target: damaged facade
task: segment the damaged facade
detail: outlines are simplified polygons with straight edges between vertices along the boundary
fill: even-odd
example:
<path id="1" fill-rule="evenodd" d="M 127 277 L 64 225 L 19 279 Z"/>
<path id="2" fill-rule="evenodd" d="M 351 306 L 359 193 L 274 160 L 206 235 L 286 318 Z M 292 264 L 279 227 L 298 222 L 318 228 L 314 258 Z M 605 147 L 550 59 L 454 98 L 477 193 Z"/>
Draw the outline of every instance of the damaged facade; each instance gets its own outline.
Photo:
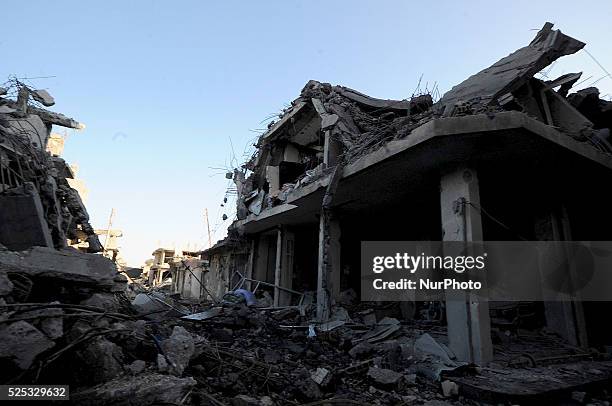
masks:
<path id="1" fill-rule="evenodd" d="M 279 120 L 260 138 L 256 154 L 234 178 L 239 191 L 238 220 L 231 227 L 252 246 L 248 276 L 290 289 L 317 291 L 317 316 L 325 321 L 341 292 L 347 289 L 360 290 L 359 242 L 379 240 L 457 240 L 476 241 L 517 240 L 516 233 L 532 240 L 609 239 L 609 224 L 596 213 L 603 213 L 609 201 L 606 192 L 589 184 L 585 179 L 606 179 L 611 175 L 610 117 L 612 103 L 599 99 L 595 88 L 567 94 L 581 74 L 569 74 L 545 83 L 533 76 L 560 57 L 578 52 L 585 44 L 557 31 L 548 22 L 529 45 L 520 49 L 449 90 L 435 105 L 427 94 L 407 100 L 377 100 L 345 87 L 310 81 Z M 488 303 L 468 309 L 451 302 L 446 307 L 451 348 L 465 361 L 484 362 L 492 360 Z M 574 344 L 587 345 L 588 325 L 582 303 L 546 304 L 546 325 Z M 289 296 L 277 291 L 274 297 L 277 305 L 295 304 Z M 612 343 L 612 337 L 593 331 L 591 339 Z M 458 211 L 456 201 L 470 202 Z M 463 217 L 465 226 L 455 226 Z"/>

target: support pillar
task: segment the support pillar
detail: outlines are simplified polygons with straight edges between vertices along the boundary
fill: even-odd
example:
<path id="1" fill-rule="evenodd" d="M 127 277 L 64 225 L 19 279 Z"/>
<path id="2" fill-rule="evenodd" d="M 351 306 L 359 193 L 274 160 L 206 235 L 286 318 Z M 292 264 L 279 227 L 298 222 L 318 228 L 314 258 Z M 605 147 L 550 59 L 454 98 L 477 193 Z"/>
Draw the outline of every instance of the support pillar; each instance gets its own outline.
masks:
<path id="1" fill-rule="evenodd" d="M 274 293 L 274 306 L 287 306 L 291 305 L 292 294 L 277 287 L 292 289 L 295 236 L 293 232 L 289 231 L 284 227 L 277 229 L 276 250 L 275 275 L 274 285 L 276 285 Z"/>
<path id="2" fill-rule="evenodd" d="M 274 283 L 276 286 L 280 286 L 281 280 L 282 253 L 282 248 L 283 230 L 279 227 L 276 234 L 276 249 L 275 272 L 275 276 Z M 274 292 L 274 306 L 278 307 L 280 303 L 280 289 L 277 287 L 275 287 Z"/>
<path id="3" fill-rule="evenodd" d="M 254 279 L 271 282 L 267 280 L 268 270 L 268 263 L 269 241 L 268 239 L 261 234 L 255 237 L 257 240 L 255 244 L 255 255 L 254 260 L 253 279 Z"/>
<path id="4" fill-rule="evenodd" d="M 558 292 L 554 301 L 544 301 L 546 324 L 547 328 L 561 336 L 570 344 L 575 346 L 588 347 L 588 339 L 586 329 L 586 324 L 583 307 L 579 297 L 572 297 L 565 293 Z M 539 240 L 552 241 L 572 241 L 568 216 L 565 208 L 561 208 L 548 213 L 539 219 L 536 229 L 536 236 Z M 564 251 L 560 245 L 558 252 L 553 253 L 555 262 L 568 264 L 566 271 L 570 276 L 570 280 L 574 280 L 578 271 L 573 261 L 567 260 L 569 253 Z M 563 256 L 567 259 L 560 261 Z M 541 259 L 545 261 L 546 257 Z"/>
<path id="5" fill-rule="evenodd" d="M 329 210 L 323 210 L 320 217 L 319 232 L 318 274 L 317 283 L 317 318 L 320 320 L 325 320 L 329 318 L 331 304 L 331 300 L 337 298 L 340 292 L 341 270 L 340 254 L 341 250 L 340 238 L 341 232 L 339 221 L 333 216 Z"/>
<path id="6" fill-rule="evenodd" d="M 253 279 L 255 263 L 256 249 L 257 247 L 255 238 L 252 238 L 249 245 L 249 252 L 245 275 L 246 278 Z M 251 281 L 246 281 L 244 288 L 250 291 L 253 287 Z"/>
<path id="7" fill-rule="evenodd" d="M 459 291 L 446 291 L 446 311 L 450 349 L 457 355 L 458 360 L 483 364 L 492 360 L 493 354 L 491 338 L 489 309 L 488 302 L 484 301 L 476 295 L 469 292 Z M 441 216 L 444 241 L 483 241 L 483 236 L 480 212 L 475 208 L 480 206 L 479 186 L 476 171 L 468 168 L 459 168 L 442 175 L 441 181 Z"/>
<path id="8" fill-rule="evenodd" d="M 341 148 L 338 141 L 333 139 L 331 130 L 325 131 L 324 146 L 324 152 L 323 157 L 325 166 L 330 167 L 336 165 L 341 151 Z"/>

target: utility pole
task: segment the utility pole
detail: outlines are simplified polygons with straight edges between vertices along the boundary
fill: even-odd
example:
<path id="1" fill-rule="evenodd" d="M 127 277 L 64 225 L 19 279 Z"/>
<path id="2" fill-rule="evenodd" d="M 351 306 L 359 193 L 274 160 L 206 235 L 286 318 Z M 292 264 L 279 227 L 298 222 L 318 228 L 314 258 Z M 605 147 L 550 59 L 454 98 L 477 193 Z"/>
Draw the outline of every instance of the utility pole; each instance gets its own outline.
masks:
<path id="1" fill-rule="evenodd" d="M 205 209 L 205 217 L 207 228 L 208 234 L 208 238 L 209 248 L 212 247 L 212 241 L 210 227 L 209 222 L 208 211 L 206 207 Z"/>
<path id="2" fill-rule="evenodd" d="M 109 218 L 108 226 L 106 232 L 106 236 L 105 240 L 104 247 L 103 255 L 106 256 L 106 250 L 109 242 L 112 224 L 113 218 L 115 214 L 115 209 L 113 208 L 112 207 L 111 212 Z"/>

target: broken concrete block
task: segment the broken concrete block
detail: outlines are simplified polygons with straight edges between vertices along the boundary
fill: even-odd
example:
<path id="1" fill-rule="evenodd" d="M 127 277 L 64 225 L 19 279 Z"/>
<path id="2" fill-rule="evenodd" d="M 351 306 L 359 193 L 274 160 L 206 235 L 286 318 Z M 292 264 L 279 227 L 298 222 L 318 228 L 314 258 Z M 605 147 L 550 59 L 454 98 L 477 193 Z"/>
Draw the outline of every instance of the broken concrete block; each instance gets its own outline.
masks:
<path id="1" fill-rule="evenodd" d="M 417 375 L 413 373 L 414 374 L 409 374 L 404 376 L 404 378 L 405 382 L 409 384 L 414 385 L 416 384 Z"/>
<path id="2" fill-rule="evenodd" d="M 77 284 L 109 290 L 114 286 L 113 280 L 117 272 L 115 264 L 110 260 L 100 255 L 94 255 L 82 253 L 74 249 L 57 250 L 46 247 L 34 247 L 30 250 L 18 253 L 9 251 L 0 251 L 0 271 L 22 273 L 32 278 L 51 278 L 68 283 Z"/>
<path id="3" fill-rule="evenodd" d="M 37 89 L 39 90 L 35 90 L 30 93 L 34 100 L 35 100 L 47 107 L 53 106 L 55 103 L 54 99 L 46 90 L 42 89 Z"/>
<path id="4" fill-rule="evenodd" d="M 266 363 L 276 364 L 282 360 L 282 357 L 280 353 L 276 351 L 272 350 L 265 349 L 263 352 L 263 358 Z"/>
<path id="5" fill-rule="evenodd" d="M 11 293 L 11 292 L 13 288 L 13 284 L 10 280 L 5 272 L 0 272 L 0 296 L 5 296 Z"/>
<path id="6" fill-rule="evenodd" d="M 400 373 L 387 369 L 380 368 L 374 367 L 369 367 L 367 375 L 376 385 L 384 387 L 395 387 L 399 384 L 402 379 L 403 375 Z"/>
<path id="7" fill-rule="evenodd" d="M 311 377 L 314 382 L 323 387 L 327 386 L 331 380 L 332 376 L 331 371 L 325 368 L 317 368 L 315 371 L 311 372 Z"/>
<path id="8" fill-rule="evenodd" d="M 587 392 L 575 391 L 571 394 L 572 399 L 580 403 L 585 403 L 587 395 Z"/>
<path id="9" fill-rule="evenodd" d="M 54 340 L 64 335 L 63 322 L 63 318 L 61 317 L 64 313 L 60 308 L 48 308 L 47 309 L 43 309 L 25 312 L 21 314 L 21 317 L 37 317 L 37 319 L 31 322 L 50 338 Z M 59 302 L 55 302 L 51 304 L 56 304 Z"/>
<path id="10" fill-rule="evenodd" d="M 195 350 L 195 346 L 193 338 L 189 332 L 180 326 L 175 326 L 172 335 L 161 343 L 162 350 L 171 364 L 169 367 L 169 372 L 177 376 L 181 376 L 188 364 L 192 355 Z"/>
<path id="11" fill-rule="evenodd" d="M 425 333 L 415 341 L 414 348 L 415 354 L 428 357 L 431 356 L 440 360 L 446 365 L 456 365 L 455 361 L 452 360 L 456 357 L 447 346 L 439 343 L 432 337 L 429 334 Z"/>
<path id="12" fill-rule="evenodd" d="M 447 380 L 446 380 L 441 383 L 441 387 L 444 398 L 445 397 L 457 396 L 458 394 L 458 385 L 454 382 Z"/>
<path id="13" fill-rule="evenodd" d="M 262 396 L 264 397 L 260 398 L 260 405 L 263 406 L 275 406 L 275 402 L 268 396 Z"/>
<path id="14" fill-rule="evenodd" d="M 349 355 L 354 358 L 361 358 L 365 357 L 370 354 L 371 354 L 374 348 L 373 344 L 370 343 L 366 341 L 365 341 L 356 345 L 352 348 L 349 351 Z"/>
<path id="15" fill-rule="evenodd" d="M 105 406 L 109 405 L 128 406 L 146 406 L 154 404 L 179 404 L 191 388 L 197 384 L 193 378 L 180 378 L 169 375 L 163 375 L 152 373 L 145 373 L 129 378 L 122 376 L 108 382 L 75 394 L 71 394 L 71 400 L 76 404 L 87 406 Z"/>
<path id="16" fill-rule="evenodd" d="M 319 387 L 312 379 L 308 379 L 308 375 L 304 374 L 300 374 L 300 376 L 295 378 L 294 383 L 295 381 L 294 389 L 303 397 L 310 400 L 315 400 L 320 398 L 324 395 Z"/>
<path id="17" fill-rule="evenodd" d="M 114 294 L 110 293 L 95 293 L 87 299 L 80 302 L 80 304 L 90 306 L 98 307 L 104 309 L 109 312 L 119 312 L 119 304 L 116 299 Z"/>
<path id="18" fill-rule="evenodd" d="M 44 335 L 41 331 L 25 321 L 19 321 L 0 328 L 0 357 L 11 361 L 17 367 L 24 370 L 29 368 L 37 356 L 43 352 L 53 347 L 55 343 Z"/>
<path id="19" fill-rule="evenodd" d="M 142 360 L 136 360 L 126 367 L 129 372 L 133 375 L 136 375 L 144 371 L 146 367 L 146 362 Z"/>
<path id="20" fill-rule="evenodd" d="M 259 400 L 255 398 L 245 395 L 238 395 L 233 398 L 232 397 L 231 404 L 233 406 L 260 406 L 261 404 Z"/>
<path id="21" fill-rule="evenodd" d="M 321 130 L 325 130 L 331 127 L 337 123 L 339 118 L 338 115 L 334 114 L 325 114 L 322 116 L 321 129 Z"/>
<path id="22" fill-rule="evenodd" d="M 0 114 L 8 114 L 16 112 L 18 110 L 9 107 L 5 105 L 1 105 L 3 106 L 0 106 Z M 0 89 L 2 89 L 1 87 Z"/>
<path id="23" fill-rule="evenodd" d="M 96 337 L 88 342 L 88 344 L 79 348 L 76 352 L 77 359 L 80 364 L 81 373 L 79 378 L 85 382 L 102 383 L 111 380 L 123 372 L 122 364 L 123 354 L 121 347 L 103 337 Z"/>
<path id="24" fill-rule="evenodd" d="M 159 372 L 163 372 L 163 373 L 167 372 L 169 367 L 168 363 L 166 359 L 162 354 L 158 354 L 157 357 L 156 362 L 157 360 L 157 368 Z"/>

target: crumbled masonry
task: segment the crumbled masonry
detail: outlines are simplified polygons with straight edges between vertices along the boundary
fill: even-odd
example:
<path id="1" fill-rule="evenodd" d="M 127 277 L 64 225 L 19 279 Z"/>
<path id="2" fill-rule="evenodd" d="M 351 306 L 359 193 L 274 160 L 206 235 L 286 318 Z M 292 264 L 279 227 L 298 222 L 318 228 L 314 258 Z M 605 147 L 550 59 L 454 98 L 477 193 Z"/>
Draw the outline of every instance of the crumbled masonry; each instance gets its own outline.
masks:
<path id="1" fill-rule="evenodd" d="M 349 88 L 311 80 L 257 142 L 255 154 L 243 166 L 227 173 L 237 188 L 237 217 L 224 239 L 203 252 L 159 247 L 142 269 L 122 267 L 117 258 L 119 229 L 93 230 L 72 168 L 60 156 L 64 139 L 50 132 L 53 125 L 79 129 L 79 122 L 46 109 L 56 102 L 46 90 L 32 89 L 17 81 L 0 90 L 0 371 L 0 384 L 70 384 L 70 402 L 79 405 L 209 405 L 216 406 L 353 405 L 427 405 L 570 404 L 609 405 L 612 379 L 612 340 L 603 315 L 612 311 L 610 302 L 586 303 L 566 299 L 550 303 L 521 302 L 483 303 L 469 296 L 460 301 L 359 301 L 359 242 L 389 239 L 424 241 L 514 240 L 519 233 L 535 240 L 593 239 L 611 240 L 612 223 L 605 215 L 612 201 L 607 185 L 612 179 L 612 102 L 602 100 L 596 87 L 573 91 L 581 73 L 569 73 L 546 82 L 534 76 L 560 57 L 577 52 L 585 45 L 546 24 L 531 43 L 452 88 L 439 101 L 424 93 L 402 100 L 376 99 Z M 589 180 L 601 177 L 603 186 L 593 189 Z"/>

